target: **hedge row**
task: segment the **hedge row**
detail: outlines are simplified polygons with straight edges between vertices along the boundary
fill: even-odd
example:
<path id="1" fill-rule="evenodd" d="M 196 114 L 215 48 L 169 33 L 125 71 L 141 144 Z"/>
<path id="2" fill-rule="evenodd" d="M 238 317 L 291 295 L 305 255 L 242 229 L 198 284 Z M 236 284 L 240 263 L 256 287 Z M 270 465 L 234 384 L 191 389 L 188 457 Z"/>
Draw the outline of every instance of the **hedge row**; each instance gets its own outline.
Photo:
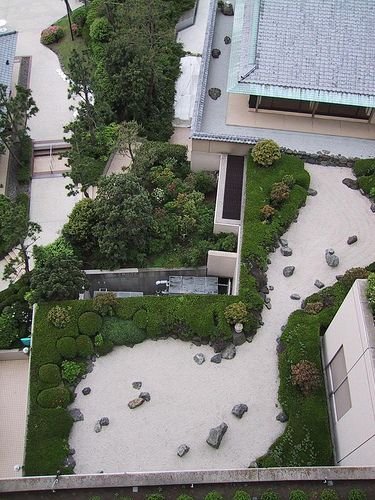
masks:
<path id="1" fill-rule="evenodd" d="M 356 161 L 353 168 L 354 172 L 357 177 L 359 186 L 366 194 L 370 195 L 372 189 L 375 189 L 375 159 L 364 159 Z"/>

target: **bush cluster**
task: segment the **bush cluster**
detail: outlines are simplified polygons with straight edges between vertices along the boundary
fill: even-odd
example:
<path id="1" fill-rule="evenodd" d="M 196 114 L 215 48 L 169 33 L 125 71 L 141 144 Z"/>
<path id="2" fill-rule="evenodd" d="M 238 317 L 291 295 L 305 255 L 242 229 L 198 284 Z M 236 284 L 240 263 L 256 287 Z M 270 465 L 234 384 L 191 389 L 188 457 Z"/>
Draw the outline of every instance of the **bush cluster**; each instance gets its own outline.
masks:
<path id="1" fill-rule="evenodd" d="M 110 316 L 114 315 L 116 308 L 118 304 L 118 300 L 114 292 L 107 292 L 102 294 L 97 295 L 93 300 L 93 310 L 100 314 L 102 316 Z"/>
<path id="2" fill-rule="evenodd" d="M 233 325 L 237 323 L 246 323 L 249 315 L 246 304 L 241 301 L 233 303 L 227 306 L 224 313 L 226 319 L 228 323 Z"/>
<path id="3" fill-rule="evenodd" d="M 277 492 L 270 490 L 269 490 L 265 492 L 261 495 L 261 500 L 279 500 L 279 496 Z"/>
<path id="4" fill-rule="evenodd" d="M 42 390 L 37 397 L 37 401 L 39 405 L 43 408 L 59 408 L 57 407 L 65 408 L 70 402 L 70 393 L 66 388 L 61 386 L 62 387 L 55 387 Z"/>
<path id="5" fill-rule="evenodd" d="M 48 314 L 48 321 L 58 328 L 65 328 L 68 324 L 70 320 L 69 310 L 58 305 L 57 305 L 50 309 L 50 310 Z"/>
<path id="6" fill-rule="evenodd" d="M 124 320 L 120 318 L 116 317 L 112 317 L 108 318 L 105 318 L 102 331 L 103 338 L 109 340 L 115 345 L 131 345 L 143 342 L 146 337 L 145 331 L 138 328 L 134 321 L 128 320 Z"/>
<path id="7" fill-rule="evenodd" d="M 89 336 L 85 335 L 79 335 L 76 339 L 77 355 L 84 358 L 89 356 L 93 354 L 94 352 L 93 344 Z"/>
<path id="8" fill-rule="evenodd" d="M 93 336 L 97 334 L 101 329 L 103 324 L 103 320 L 101 316 L 95 312 L 85 312 L 79 317 L 78 322 L 78 327 L 80 332 L 84 335 Z"/>
<path id="9" fill-rule="evenodd" d="M 375 193 L 375 159 L 373 158 L 371 159 L 367 159 L 357 160 L 354 165 L 353 169 L 358 180 L 359 187 L 367 194 L 374 197 Z"/>
<path id="10" fill-rule="evenodd" d="M 367 499 L 367 495 L 363 490 L 359 489 L 353 489 L 349 491 L 348 500 L 365 500 Z"/>
<path id="11" fill-rule="evenodd" d="M 311 302 L 307 303 L 304 309 L 304 311 L 308 314 L 312 314 L 314 315 L 320 313 L 324 306 L 322 302 Z"/>
<path id="12" fill-rule="evenodd" d="M 268 221 L 275 215 L 276 211 L 276 209 L 270 205 L 268 204 L 261 207 L 260 212 L 263 219 L 263 220 Z"/>
<path id="13" fill-rule="evenodd" d="M 301 490 L 295 490 L 291 491 L 289 496 L 289 500 L 309 500 L 309 495 L 303 491 Z"/>
<path id="14" fill-rule="evenodd" d="M 233 498 L 233 500 L 251 500 L 251 495 L 245 491 L 243 490 L 238 490 L 234 493 Z"/>
<path id="15" fill-rule="evenodd" d="M 50 44 L 58 42 L 64 35 L 64 31 L 62 27 L 57 25 L 51 25 L 51 26 L 43 30 L 41 34 L 41 43 L 44 45 L 50 45 Z"/>
<path id="16" fill-rule="evenodd" d="M 346 271 L 344 275 L 341 279 L 341 282 L 344 287 L 349 291 L 352 286 L 357 279 L 367 279 L 369 275 L 369 271 L 367 269 L 358 267 L 359 268 L 352 268 Z"/>
<path id="17" fill-rule="evenodd" d="M 320 492 L 320 500 L 339 500 L 339 496 L 337 492 L 335 490 L 331 489 L 325 489 Z"/>
<path id="18" fill-rule="evenodd" d="M 283 201 L 287 200 L 290 194 L 290 189 L 289 187 L 286 183 L 282 182 L 277 182 L 273 184 L 271 189 L 270 198 L 272 202 L 275 206 L 279 206 Z"/>

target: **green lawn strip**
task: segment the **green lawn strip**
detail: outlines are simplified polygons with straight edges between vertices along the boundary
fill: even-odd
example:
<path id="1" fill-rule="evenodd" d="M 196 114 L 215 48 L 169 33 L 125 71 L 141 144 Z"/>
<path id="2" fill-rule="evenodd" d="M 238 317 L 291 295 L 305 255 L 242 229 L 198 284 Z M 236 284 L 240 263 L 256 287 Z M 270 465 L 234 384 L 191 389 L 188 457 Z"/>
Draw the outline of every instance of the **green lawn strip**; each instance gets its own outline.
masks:
<path id="1" fill-rule="evenodd" d="M 366 194 L 370 194 L 372 189 L 375 189 L 375 159 L 362 159 L 356 161 L 353 168 L 354 172 L 357 177 L 359 186 Z"/>
<path id="2" fill-rule="evenodd" d="M 88 47 L 85 41 L 85 37 L 75 35 L 73 41 L 71 38 L 69 24 L 67 16 L 64 17 L 54 23 L 54 24 L 62 27 L 64 31 L 64 37 L 56 43 L 51 44 L 47 46 L 47 47 L 57 54 L 63 71 L 68 75 L 69 60 L 74 49 L 78 51 L 82 51 L 88 48 Z"/>

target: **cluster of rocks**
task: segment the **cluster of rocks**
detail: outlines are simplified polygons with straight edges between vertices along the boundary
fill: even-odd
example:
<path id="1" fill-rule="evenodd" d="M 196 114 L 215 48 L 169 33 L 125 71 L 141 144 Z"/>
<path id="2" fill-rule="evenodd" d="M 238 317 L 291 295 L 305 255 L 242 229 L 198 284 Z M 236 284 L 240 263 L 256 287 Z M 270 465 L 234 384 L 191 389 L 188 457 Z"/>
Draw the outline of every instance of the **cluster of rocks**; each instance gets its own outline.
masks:
<path id="1" fill-rule="evenodd" d="M 325 166 L 337 166 L 353 168 L 355 161 L 359 158 L 348 158 L 344 156 L 331 154 L 331 152 L 327 150 L 318 151 L 317 153 L 310 153 L 305 151 L 293 150 L 289 148 L 281 148 L 282 152 L 288 154 L 296 155 L 300 157 L 304 162 Z"/>
<path id="2" fill-rule="evenodd" d="M 140 392 L 139 396 L 130 401 L 129 400 L 128 406 L 130 409 L 134 409 L 140 406 L 145 402 L 149 402 L 151 399 L 150 393 L 148 392 Z M 142 382 L 137 381 L 139 382 L 134 382 L 132 383 L 132 387 L 137 390 L 141 389 L 142 385 Z"/>
<path id="3" fill-rule="evenodd" d="M 102 428 L 108 426 L 109 424 L 109 418 L 107 417 L 102 417 L 95 423 L 94 430 L 97 433 L 101 432 Z"/>
<path id="4" fill-rule="evenodd" d="M 246 339 L 245 335 L 241 332 L 241 334 L 234 333 L 233 338 L 233 343 L 226 343 L 225 341 L 221 341 L 216 344 L 213 344 L 214 351 L 215 353 L 210 359 L 211 362 L 217 364 L 221 363 L 222 360 L 228 360 L 232 359 L 236 356 L 236 345 L 241 345 Z M 194 355 L 193 359 L 198 365 L 202 365 L 206 360 L 206 356 L 202 353 L 198 353 Z M 234 342 L 238 343 L 235 345 Z M 245 338 L 243 339 L 241 335 Z"/>
<path id="5" fill-rule="evenodd" d="M 280 243 L 281 247 L 280 250 L 282 255 L 285 256 L 291 256 L 293 253 L 291 248 L 289 247 L 288 242 L 285 238 L 280 238 Z"/>

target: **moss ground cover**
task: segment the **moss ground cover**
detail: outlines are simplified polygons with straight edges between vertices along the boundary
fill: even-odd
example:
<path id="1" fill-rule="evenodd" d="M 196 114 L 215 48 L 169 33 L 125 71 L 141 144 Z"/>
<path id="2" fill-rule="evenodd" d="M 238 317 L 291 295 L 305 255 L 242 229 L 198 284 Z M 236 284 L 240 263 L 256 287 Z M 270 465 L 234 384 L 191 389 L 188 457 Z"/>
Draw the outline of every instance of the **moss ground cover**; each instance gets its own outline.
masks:
<path id="1" fill-rule="evenodd" d="M 363 159 L 361 160 L 357 160 L 353 168 L 354 172 L 357 177 L 359 186 L 366 194 L 370 195 L 372 189 L 375 189 L 375 159 Z"/>

